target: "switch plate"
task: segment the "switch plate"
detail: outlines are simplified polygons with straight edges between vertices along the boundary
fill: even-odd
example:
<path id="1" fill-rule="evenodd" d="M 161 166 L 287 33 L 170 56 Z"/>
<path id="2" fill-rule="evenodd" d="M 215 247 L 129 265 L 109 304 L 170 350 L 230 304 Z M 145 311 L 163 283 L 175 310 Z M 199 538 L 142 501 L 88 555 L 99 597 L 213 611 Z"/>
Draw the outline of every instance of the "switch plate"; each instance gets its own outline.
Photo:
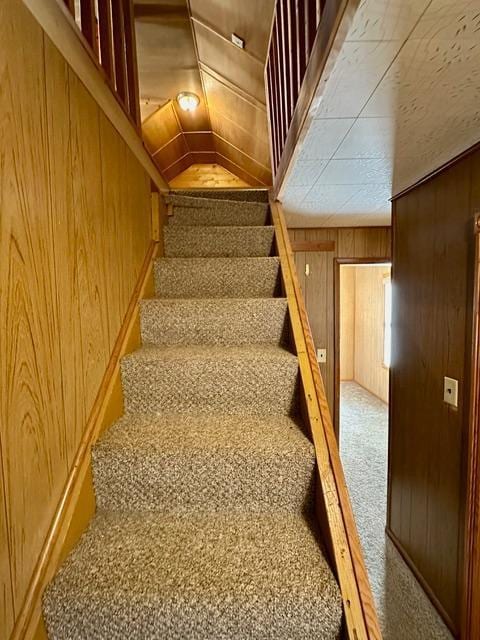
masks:
<path id="1" fill-rule="evenodd" d="M 317 359 L 319 363 L 326 363 L 327 359 L 327 350 L 325 349 L 317 349 Z"/>
<path id="2" fill-rule="evenodd" d="M 444 376 L 444 402 L 458 408 L 458 380 Z"/>
<path id="3" fill-rule="evenodd" d="M 310 275 L 310 267 L 308 263 L 306 263 L 305 266 L 305 275 L 308 276 Z"/>
<path id="4" fill-rule="evenodd" d="M 245 41 L 240 37 L 234 33 L 231 34 L 231 39 L 232 43 L 241 49 L 244 49 L 245 45 Z"/>

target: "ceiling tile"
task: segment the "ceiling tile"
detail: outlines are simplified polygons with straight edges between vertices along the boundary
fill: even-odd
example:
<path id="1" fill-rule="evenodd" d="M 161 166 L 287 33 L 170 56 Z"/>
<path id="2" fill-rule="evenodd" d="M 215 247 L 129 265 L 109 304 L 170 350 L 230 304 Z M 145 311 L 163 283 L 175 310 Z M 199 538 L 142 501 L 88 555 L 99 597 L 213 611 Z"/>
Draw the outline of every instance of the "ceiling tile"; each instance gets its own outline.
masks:
<path id="1" fill-rule="evenodd" d="M 325 184 L 336 185 L 386 184 L 391 182 L 392 167 L 390 161 L 386 159 L 352 159 L 340 160 L 332 159 L 317 180 L 317 185 Z"/>
<path id="2" fill-rule="evenodd" d="M 307 160 L 330 159 L 355 121 L 354 119 L 345 118 L 339 119 L 334 118 L 328 119 L 316 119 L 312 120 L 306 137 L 300 153 L 300 160 Z"/>
<path id="3" fill-rule="evenodd" d="M 386 158 L 394 156 L 395 146 L 395 118 L 359 118 L 355 122 L 338 149 L 334 156 L 335 159 L 362 158 Z"/>
<path id="4" fill-rule="evenodd" d="M 446 40 L 451 41 L 471 39 L 478 42 L 478 34 L 480 27 L 480 8 L 478 0 L 433 0 L 413 31 L 411 39 Z"/>
<path id="5" fill-rule="evenodd" d="M 346 42 L 343 47 L 337 59 L 331 75 L 323 81 L 317 92 L 316 108 L 313 117 L 318 118 L 330 117 L 335 118 L 358 116 L 372 93 L 393 60 L 401 45 L 401 41 L 390 41 L 388 42 Z M 317 103 L 320 96 L 321 100 Z"/>
<path id="6" fill-rule="evenodd" d="M 347 37 L 347 41 L 356 41 L 377 40 L 382 41 L 406 38 L 431 0 L 418 0 L 414 3 L 403 0 L 362 0 L 358 8 Z"/>
<path id="7" fill-rule="evenodd" d="M 326 212 L 330 214 L 342 208 L 358 191 L 358 185 L 332 185 L 316 184 L 311 189 L 306 196 L 303 203 L 306 209 L 319 211 L 317 213 L 324 213 Z"/>
<path id="8" fill-rule="evenodd" d="M 377 184 L 361 186 L 345 205 L 339 209 L 338 214 L 345 213 L 359 215 L 370 215 L 379 213 L 390 214 L 391 206 L 389 200 L 391 196 L 391 186 L 389 182 L 388 184 Z"/>
<path id="9" fill-rule="evenodd" d="M 288 179 L 288 186 L 296 187 L 299 186 L 312 186 L 329 162 L 326 160 L 298 160 L 295 165 Z"/>

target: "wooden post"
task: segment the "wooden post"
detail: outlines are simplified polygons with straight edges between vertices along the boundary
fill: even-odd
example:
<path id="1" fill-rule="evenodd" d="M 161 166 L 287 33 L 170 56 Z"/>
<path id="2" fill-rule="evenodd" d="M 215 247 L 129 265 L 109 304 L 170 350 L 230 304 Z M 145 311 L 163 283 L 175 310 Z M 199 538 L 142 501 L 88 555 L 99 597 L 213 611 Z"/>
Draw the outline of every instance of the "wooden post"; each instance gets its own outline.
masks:
<path id="1" fill-rule="evenodd" d="M 95 4 L 94 0 L 81 0 L 80 5 L 81 29 L 84 36 L 98 59 L 97 23 L 95 11 Z"/>
<path id="2" fill-rule="evenodd" d="M 101 65 L 107 76 L 111 80 L 113 87 L 115 82 L 114 74 L 113 57 L 112 27 L 111 4 L 111 0 L 98 0 L 99 20 L 100 51 L 101 59 Z"/>
<path id="3" fill-rule="evenodd" d="M 139 93 L 138 70 L 136 45 L 133 0 L 123 0 L 123 8 L 125 36 L 126 69 L 128 96 L 128 104 L 129 112 L 137 127 L 140 127 L 141 122 L 140 113 Z"/>

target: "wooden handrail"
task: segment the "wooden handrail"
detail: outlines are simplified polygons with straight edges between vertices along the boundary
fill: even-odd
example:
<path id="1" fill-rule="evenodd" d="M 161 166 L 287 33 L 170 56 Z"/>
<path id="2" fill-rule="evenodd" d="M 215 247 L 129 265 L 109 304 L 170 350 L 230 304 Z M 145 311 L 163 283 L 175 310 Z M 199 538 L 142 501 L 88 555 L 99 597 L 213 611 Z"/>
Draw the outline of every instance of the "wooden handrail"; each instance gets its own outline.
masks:
<path id="1" fill-rule="evenodd" d="M 315 355 L 315 349 L 301 290 L 296 272 L 294 259 L 281 206 L 276 202 L 271 202 L 271 209 L 276 241 L 281 264 L 282 279 L 287 299 L 293 337 L 298 358 L 301 378 L 305 399 L 305 416 L 309 425 L 316 454 L 318 477 L 318 495 L 320 499 L 319 520 L 331 552 L 342 596 L 348 638 L 352 640 L 378 640 L 382 637 L 347 488 L 326 396 L 323 382 Z"/>
<path id="2" fill-rule="evenodd" d="M 270 37 L 264 76 L 267 99 L 267 113 L 271 146 L 271 161 L 274 177 L 274 197 L 278 195 L 309 114 L 310 106 L 314 98 L 322 76 L 326 77 L 330 73 L 345 38 L 360 0 L 276 0 L 275 10 Z"/>

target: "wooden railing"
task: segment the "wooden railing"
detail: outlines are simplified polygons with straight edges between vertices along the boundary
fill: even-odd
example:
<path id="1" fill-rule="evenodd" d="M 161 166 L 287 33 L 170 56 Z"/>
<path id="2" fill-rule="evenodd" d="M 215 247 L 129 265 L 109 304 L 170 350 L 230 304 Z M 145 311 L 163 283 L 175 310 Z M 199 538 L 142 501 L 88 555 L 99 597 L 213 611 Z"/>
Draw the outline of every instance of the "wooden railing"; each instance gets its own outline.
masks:
<path id="1" fill-rule="evenodd" d="M 140 128 L 140 120 L 138 76 L 136 53 L 133 0 L 57 0 L 63 2 L 80 33 L 84 44 L 96 63 L 103 72 L 112 91 L 135 126 Z"/>
<path id="2" fill-rule="evenodd" d="M 316 357 L 313 340 L 301 291 L 296 272 L 293 254 L 281 206 L 273 201 L 271 207 L 277 248 L 280 258 L 284 293 L 287 298 L 294 346 L 298 356 L 303 396 L 303 411 L 305 422 L 309 426 L 316 453 L 317 467 L 317 516 L 336 574 L 342 596 L 347 636 L 351 640 L 380 640 L 381 635 L 371 590 L 346 484 L 323 382 Z"/>
<path id="3" fill-rule="evenodd" d="M 272 169 L 275 177 L 274 184 L 274 193 L 278 193 L 279 181 L 284 176 L 321 76 L 330 60 L 330 54 L 339 50 L 359 2 L 358 0 L 277 0 L 275 8 L 265 69 L 265 84 L 267 97 Z"/>

